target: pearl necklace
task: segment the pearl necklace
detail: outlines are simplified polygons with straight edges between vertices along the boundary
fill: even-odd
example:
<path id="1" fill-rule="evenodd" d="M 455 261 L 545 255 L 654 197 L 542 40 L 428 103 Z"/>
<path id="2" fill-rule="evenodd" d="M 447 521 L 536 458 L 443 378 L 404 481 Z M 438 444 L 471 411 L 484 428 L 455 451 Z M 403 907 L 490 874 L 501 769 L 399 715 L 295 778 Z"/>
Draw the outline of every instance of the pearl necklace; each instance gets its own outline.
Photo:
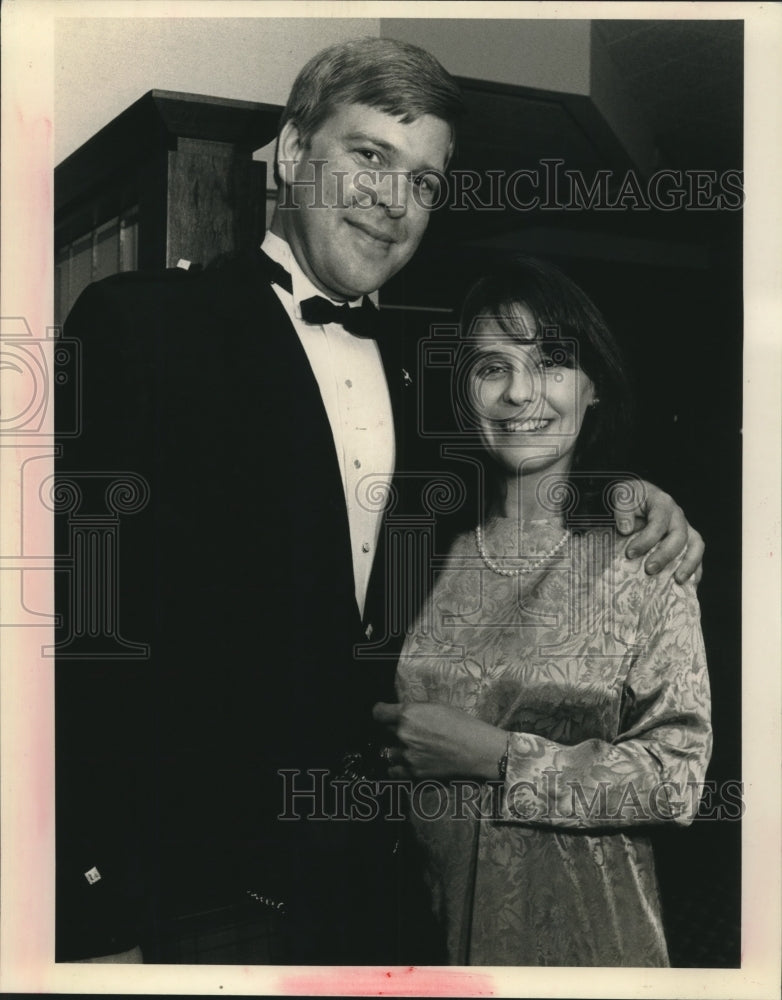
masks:
<path id="1" fill-rule="evenodd" d="M 485 565 L 496 574 L 507 577 L 516 577 L 534 572 L 559 551 L 565 544 L 570 534 L 566 529 L 557 544 L 549 551 L 530 564 L 511 570 L 502 568 L 492 561 L 487 554 L 484 546 L 483 529 L 478 524 L 475 529 L 475 536 L 478 551 Z"/>

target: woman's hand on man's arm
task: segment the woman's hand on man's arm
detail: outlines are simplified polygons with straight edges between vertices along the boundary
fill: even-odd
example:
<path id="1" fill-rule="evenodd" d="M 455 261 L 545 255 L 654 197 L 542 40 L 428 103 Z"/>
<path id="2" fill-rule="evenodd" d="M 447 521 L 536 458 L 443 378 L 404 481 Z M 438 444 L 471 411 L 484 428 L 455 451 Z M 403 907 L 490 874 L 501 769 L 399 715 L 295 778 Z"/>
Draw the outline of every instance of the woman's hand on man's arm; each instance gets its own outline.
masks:
<path id="1" fill-rule="evenodd" d="M 639 532 L 629 545 L 627 553 L 630 558 L 643 556 L 656 546 L 645 562 L 645 571 L 653 576 L 685 551 L 680 565 L 673 576 L 677 583 L 682 583 L 695 573 L 694 582 L 698 582 L 702 575 L 702 562 L 705 549 L 703 540 L 699 533 L 689 525 L 683 511 L 669 494 L 648 482 L 637 480 L 627 482 L 626 487 L 632 491 L 632 501 L 628 504 L 625 497 L 620 509 L 615 509 L 615 519 L 618 531 L 624 535 Z"/>

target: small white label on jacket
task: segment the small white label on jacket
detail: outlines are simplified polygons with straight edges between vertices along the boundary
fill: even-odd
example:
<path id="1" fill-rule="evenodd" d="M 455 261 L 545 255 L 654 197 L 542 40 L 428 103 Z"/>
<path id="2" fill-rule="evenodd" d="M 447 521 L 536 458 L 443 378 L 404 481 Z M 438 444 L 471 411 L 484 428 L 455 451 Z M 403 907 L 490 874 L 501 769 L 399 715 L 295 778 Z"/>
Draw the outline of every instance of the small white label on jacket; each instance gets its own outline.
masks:
<path id="1" fill-rule="evenodd" d="M 94 867 L 84 873 L 86 880 L 87 878 L 88 883 L 93 884 L 100 880 L 101 876 L 97 868 Z"/>

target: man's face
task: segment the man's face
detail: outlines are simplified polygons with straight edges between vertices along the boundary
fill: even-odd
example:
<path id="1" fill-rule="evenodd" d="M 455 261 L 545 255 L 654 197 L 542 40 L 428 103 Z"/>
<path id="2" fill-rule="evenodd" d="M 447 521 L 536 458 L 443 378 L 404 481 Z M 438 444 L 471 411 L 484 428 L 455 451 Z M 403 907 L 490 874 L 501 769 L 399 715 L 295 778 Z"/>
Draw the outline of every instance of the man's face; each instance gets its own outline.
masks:
<path id="1" fill-rule="evenodd" d="M 294 207 L 278 207 L 275 230 L 287 239 L 300 266 L 314 284 L 332 298 L 347 299 L 375 291 L 408 262 L 419 245 L 429 219 L 426 205 L 436 198 L 436 178 L 426 172 L 444 171 L 450 151 L 451 129 L 445 121 L 427 114 L 406 125 L 387 113 L 359 104 L 342 104 L 323 123 L 304 146 L 296 125 L 290 121 L 281 132 L 278 165 L 283 183 L 290 186 L 285 201 Z"/>

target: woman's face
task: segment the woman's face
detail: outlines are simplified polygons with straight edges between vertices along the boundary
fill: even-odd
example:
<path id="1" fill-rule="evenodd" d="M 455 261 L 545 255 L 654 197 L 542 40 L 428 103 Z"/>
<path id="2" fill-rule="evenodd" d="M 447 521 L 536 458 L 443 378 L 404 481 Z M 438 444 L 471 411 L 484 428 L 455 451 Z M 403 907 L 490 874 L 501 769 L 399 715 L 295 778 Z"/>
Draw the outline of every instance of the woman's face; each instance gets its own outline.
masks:
<path id="1" fill-rule="evenodd" d="M 534 317 L 526 307 L 521 307 L 521 316 L 530 343 L 510 337 L 494 320 L 482 321 L 476 331 L 475 353 L 471 356 L 466 385 L 470 407 L 475 417 L 486 451 L 511 475 L 542 471 L 567 473 L 572 463 L 574 448 L 588 406 L 595 397 L 593 384 L 583 371 L 567 359 L 570 352 L 558 349 L 556 340 L 547 343 L 546 354 L 541 349 L 540 344 L 532 340 L 536 333 Z"/>

